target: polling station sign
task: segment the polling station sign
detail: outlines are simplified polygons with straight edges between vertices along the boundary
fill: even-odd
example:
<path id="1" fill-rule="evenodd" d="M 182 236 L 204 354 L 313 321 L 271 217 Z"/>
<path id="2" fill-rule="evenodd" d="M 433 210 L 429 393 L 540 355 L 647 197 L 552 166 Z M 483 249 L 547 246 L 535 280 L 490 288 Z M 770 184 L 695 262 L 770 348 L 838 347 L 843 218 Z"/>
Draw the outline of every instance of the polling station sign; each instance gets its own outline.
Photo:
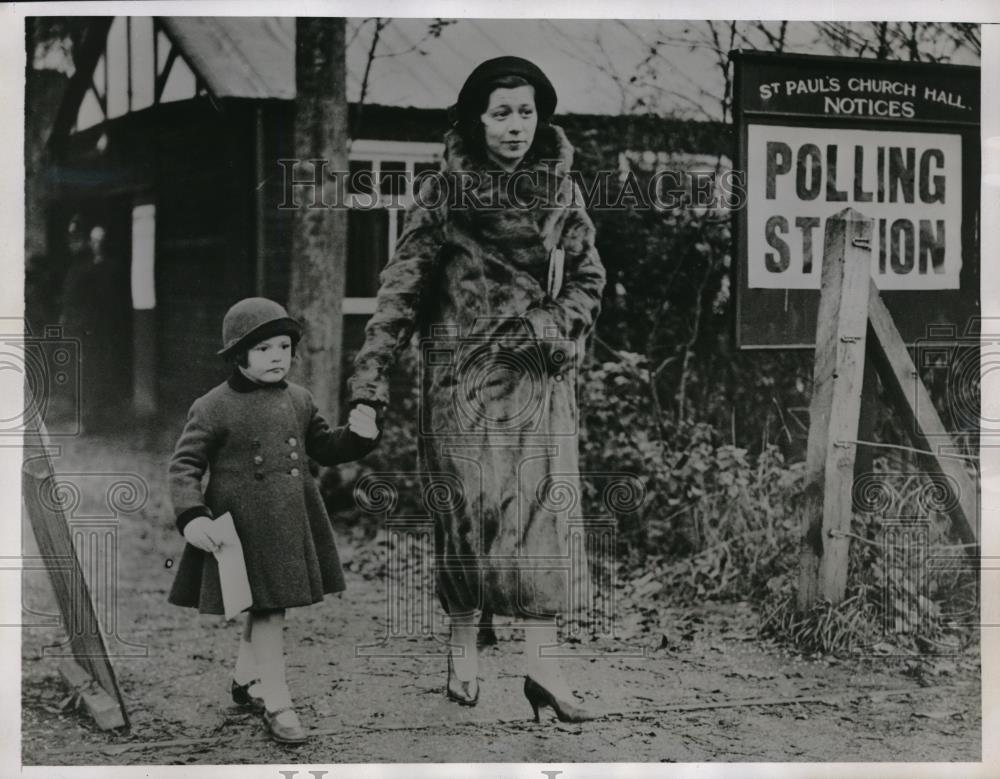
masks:
<path id="1" fill-rule="evenodd" d="M 848 206 L 873 219 L 871 272 L 905 340 L 917 341 L 931 325 L 951 324 L 962 331 L 965 322 L 978 314 L 979 257 L 978 244 L 979 72 L 977 68 L 825 57 L 738 52 L 733 55 L 736 66 L 735 118 L 738 130 L 737 168 L 745 177 L 746 200 L 737 214 L 737 339 L 741 347 L 813 346 L 820 284 L 826 220 Z"/>

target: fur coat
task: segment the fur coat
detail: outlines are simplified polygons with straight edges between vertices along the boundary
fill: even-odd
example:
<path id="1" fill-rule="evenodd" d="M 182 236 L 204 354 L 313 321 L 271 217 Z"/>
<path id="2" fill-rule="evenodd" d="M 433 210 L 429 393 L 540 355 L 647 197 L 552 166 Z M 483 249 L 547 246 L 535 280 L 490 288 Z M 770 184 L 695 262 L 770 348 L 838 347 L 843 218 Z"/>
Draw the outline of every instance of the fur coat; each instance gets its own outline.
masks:
<path id="1" fill-rule="evenodd" d="M 570 175 L 574 151 L 561 128 L 539 126 L 535 155 L 512 175 L 491 174 L 467 153 L 457 133 L 448 132 L 442 172 L 425 179 L 407 216 L 393 258 L 381 274 L 376 310 L 366 327 L 366 340 L 356 359 L 349 389 L 351 400 L 388 404 L 388 374 L 397 354 L 419 332 L 421 396 L 418 447 L 426 507 L 435 520 L 437 584 L 442 603 L 450 614 L 485 607 L 500 615 L 525 617 L 565 613 L 580 596 L 586 575 L 578 457 L 576 371 L 581 345 L 599 311 L 606 275 L 594 246 L 594 228 Z M 555 300 L 546 294 L 551 251 L 556 246 L 564 253 L 564 279 Z"/>

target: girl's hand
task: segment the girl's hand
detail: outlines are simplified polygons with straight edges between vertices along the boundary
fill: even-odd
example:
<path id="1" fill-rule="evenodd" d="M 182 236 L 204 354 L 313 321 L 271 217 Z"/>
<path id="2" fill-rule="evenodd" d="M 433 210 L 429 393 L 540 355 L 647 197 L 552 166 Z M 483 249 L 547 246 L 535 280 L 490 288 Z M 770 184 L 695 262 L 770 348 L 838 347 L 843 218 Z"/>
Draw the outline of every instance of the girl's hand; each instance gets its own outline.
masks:
<path id="1" fill-rule="evenodd" d="M 379 432 L 376 423 L 376 410 L 369 406 L 364 404 L 359 404 L 350 411 L 348 422 L 348 427 L 350 431 L 363 438 L 373 439 L 377 437 Z"/>
<path id="2" fill-rule="evenodd" d="M 214 529 L 212 520 L 202 515 L 190 521 L 184 528 L 183 534 L 188 543 L 205 552 L 213 554 L 219 550 L 222 545 L 213 537 Z"/>

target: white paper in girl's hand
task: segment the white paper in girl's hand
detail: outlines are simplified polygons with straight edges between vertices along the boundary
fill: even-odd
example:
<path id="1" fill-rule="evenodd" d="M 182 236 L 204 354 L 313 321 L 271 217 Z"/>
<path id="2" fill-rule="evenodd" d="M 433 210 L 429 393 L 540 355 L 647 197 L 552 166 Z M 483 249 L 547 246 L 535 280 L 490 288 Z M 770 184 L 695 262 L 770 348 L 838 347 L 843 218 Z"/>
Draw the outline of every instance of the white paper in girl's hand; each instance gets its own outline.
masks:
<path id="1" fill-rule="evenodd" d="M 217 533 L 215 537 L 220 541 L 220 547 L 215 556 L 218 566 L 225 615 L 226 619 L 233 619 L 252 605 L 252 597 L 241 543 L 234 526 L 232 515 L 226 512 L 214 520 L 213 524 Z"/>

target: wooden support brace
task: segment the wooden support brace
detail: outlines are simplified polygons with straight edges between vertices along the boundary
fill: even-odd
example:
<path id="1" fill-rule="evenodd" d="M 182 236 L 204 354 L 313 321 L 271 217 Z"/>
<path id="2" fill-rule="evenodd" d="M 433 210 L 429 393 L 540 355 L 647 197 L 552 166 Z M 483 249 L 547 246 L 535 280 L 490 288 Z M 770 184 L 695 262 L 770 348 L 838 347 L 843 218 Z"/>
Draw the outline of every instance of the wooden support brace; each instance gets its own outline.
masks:
<path id="1" fill-rule="evenodd" d="M 869 315 L 869 335 L 873 360 L 885 385 L 894 410 L 904 421 L 915 446 L 930 453 L 924 459 L 927 468 L 935 475 L 945 479 L 951 496 L 946 505 L 948 513 L 963 542 L 969 544 L 979 544 L 978 511 L 979 502 L 977 481 L 971 476 L 960 459 L 936 453 L 942 445 L 954 450 L 952 438 L 944 426 L 918 373 L 888 310 L 882 301 L 875 283 L 870 281 L 868 309 Z"/>
<path id="2" fill-rule="evenodd" d="M 66 516 L 54 494 L 53 479 L 57 478 L 48 454 L 48 437 L 43 425 L 40 431 L 26 430 L 24 436 L 25 453 L 22 468 L 22 501 L 48 572 L 64 623 L 76 665 L 93 686 L 91 702 L 101 718 L 98 722 L 115 722 L 108 727 L 128 727 L 128 718 L 91 594 L 79 562 Z M 118 710 L 117 718 L 107 713 L 106 701 L 111 701 Z M 70 668 L 69 677 L 63 672 L 64 678 L 86 681 Z M 77 683 L 70 681 L 71 687 L 78 688 Z M 103 697 L 97 695 L 97 690 L 103 691 Z M 89 711 L 92 707 L 83 699 Z"/>
<path id="3" fill-rule="evenodd" d="M 125 727 L 126 723 L 121 707 L 81 666 L 71 659 L 63 659 L 59 665 L 60 674 L 69 688 L 79 696 L 84 706 L 95 722 L 101 729 L 106 730 Z"/>
<path id="4" fill-rule="evenodd" d="M 865 359 L 871 260 L 872 221 L 850 207 L 826 221 L 821 299 L 817 323 L 817 343 L 807 451 L 806 486 L 803 507 L 798 607 L 809 608 L 819 596 L 835 603 L 841 601 L 846 590 L 853 487 L 856 451 L 854 443 L 858 430 Z"/>

